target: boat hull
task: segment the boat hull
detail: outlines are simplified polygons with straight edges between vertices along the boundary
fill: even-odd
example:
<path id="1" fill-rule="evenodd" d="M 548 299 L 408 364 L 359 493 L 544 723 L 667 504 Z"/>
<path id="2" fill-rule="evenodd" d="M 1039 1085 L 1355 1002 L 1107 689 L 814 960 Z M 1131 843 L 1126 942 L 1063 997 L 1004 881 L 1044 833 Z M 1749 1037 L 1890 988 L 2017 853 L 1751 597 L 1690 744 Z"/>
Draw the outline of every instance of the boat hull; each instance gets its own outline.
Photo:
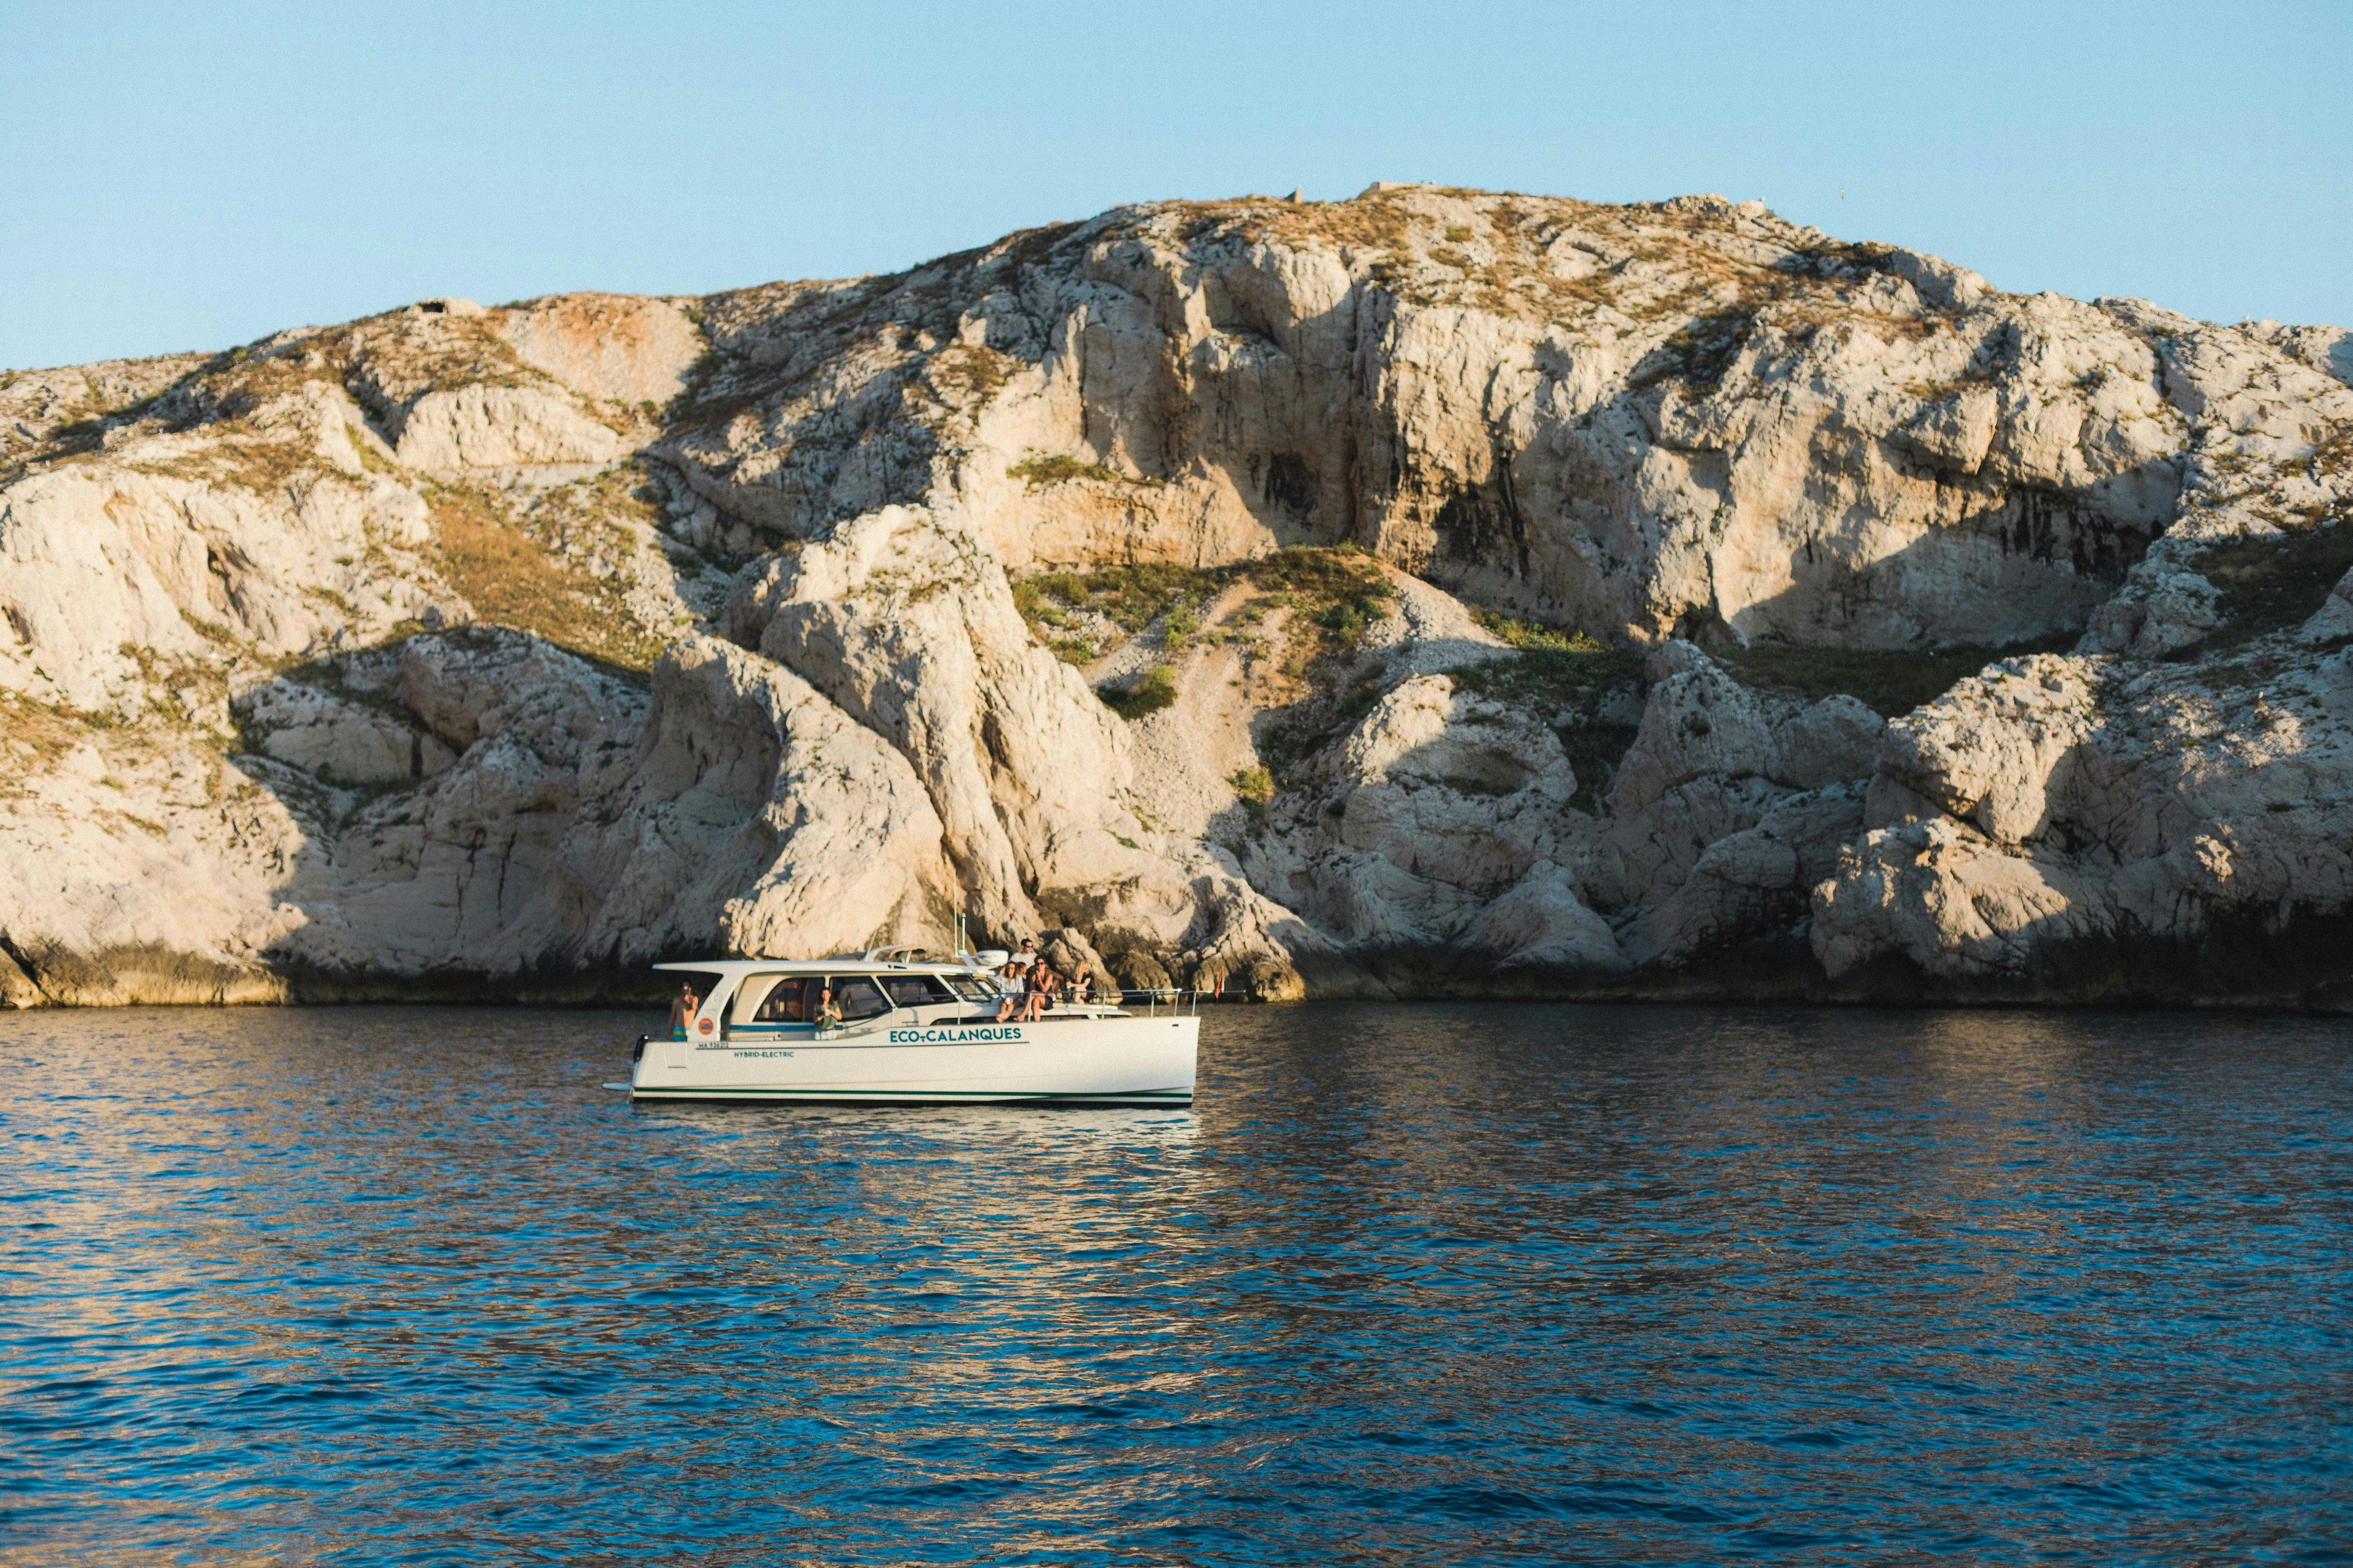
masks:
<path id="1" fill-rule="evenodd" d="M 1198 1018 L 1129 1016 L 1011 1024 L 908 1025 L 820 1038 L 803 1029 L 764 1036 L 736 1033 L 717 1041 L 649 1041 L 636 1066 L 629 1087 L 633 1100 L 816 1103 L 1023 1103 L 1081 1106 L 1187 1106 L 1193 1101 Z"/>

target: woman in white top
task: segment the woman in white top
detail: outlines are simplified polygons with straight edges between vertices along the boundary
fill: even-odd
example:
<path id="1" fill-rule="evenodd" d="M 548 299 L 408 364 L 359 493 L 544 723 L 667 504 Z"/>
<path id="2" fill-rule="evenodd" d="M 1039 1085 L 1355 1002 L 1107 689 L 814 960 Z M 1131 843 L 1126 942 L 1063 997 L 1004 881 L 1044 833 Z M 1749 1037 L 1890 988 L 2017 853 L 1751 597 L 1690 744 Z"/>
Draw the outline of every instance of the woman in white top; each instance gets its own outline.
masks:
<path id="1" fill-rule="evenodd" d="M 998 973 L 1004 994 L 996 1020 L 1000 1023 L 1011 1021 L 1025 1005 L 1026 967 L 1016 963 L 1008 963 Z"/>

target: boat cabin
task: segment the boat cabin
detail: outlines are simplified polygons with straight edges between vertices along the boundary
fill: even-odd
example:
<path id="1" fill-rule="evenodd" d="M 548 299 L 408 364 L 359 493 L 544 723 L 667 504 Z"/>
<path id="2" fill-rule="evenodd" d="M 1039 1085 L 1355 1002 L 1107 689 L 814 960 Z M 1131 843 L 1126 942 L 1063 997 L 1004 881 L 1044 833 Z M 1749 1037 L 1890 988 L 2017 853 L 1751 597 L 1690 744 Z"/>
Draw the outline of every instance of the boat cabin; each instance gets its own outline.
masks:
<path id="1" fill-rule="evenodd" d="M 880 948 L 865 954 L 815 960 L 728 960 L 661 963 L 657 969 L 715 976 L 688 1031 L 696 1041 L 817 1038 L 816 1019 L 828 987 L 841 1014 L 841 1026 L 824 1038 L 863 1035 L 876 1029 L 938 1024 L 994 1024 L 1004 994 L 995 976 L 978 965 L 993 953 L 967 963 L 939 963 L 892 956 L 910 950 Z M 1116 1005 L 1074 1005 L 1065 1000 L 1045 1014 L 1047 1020 L 1125 1016 Z"/>

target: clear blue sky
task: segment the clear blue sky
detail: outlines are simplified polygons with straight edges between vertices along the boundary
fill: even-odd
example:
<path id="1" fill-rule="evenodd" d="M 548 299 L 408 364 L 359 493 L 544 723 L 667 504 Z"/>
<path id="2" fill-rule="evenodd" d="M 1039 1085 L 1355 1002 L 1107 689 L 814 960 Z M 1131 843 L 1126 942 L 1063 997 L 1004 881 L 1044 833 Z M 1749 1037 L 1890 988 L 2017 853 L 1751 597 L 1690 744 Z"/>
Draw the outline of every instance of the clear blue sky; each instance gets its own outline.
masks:
<path id="1" fill-rule="evenodd" d="M 1197 2 L 1170 5 L 397 4 L 70 5 L 0 0 L 0 367 L 241 343 L 281 326 L 343 320 L 439 292 L 494 301 L 578 288 L 687 293 L 772 279 L 889 270 L 1014 229 L 1147 198 L 1290 192 L 1335 198 L 1388 177 L 1628 201 L 1702 190 L 1754 198 L 1842 237 L 1915 244 L 1978 268 L 2007 289 L 2139 294 L 2207 318 L 2353 321 L 2353 0 L 2082 5 L 2044 3 L 1443 5 Z"/>

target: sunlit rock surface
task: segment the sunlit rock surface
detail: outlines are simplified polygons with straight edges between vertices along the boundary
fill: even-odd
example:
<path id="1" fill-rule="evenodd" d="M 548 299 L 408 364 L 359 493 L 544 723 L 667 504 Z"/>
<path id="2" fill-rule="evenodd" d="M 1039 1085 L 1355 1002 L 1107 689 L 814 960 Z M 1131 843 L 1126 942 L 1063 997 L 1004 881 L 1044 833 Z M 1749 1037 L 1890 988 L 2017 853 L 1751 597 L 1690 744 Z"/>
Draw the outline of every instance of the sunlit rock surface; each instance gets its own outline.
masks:
<path id="1" fill-rule="evenodd" d="M 2353 339 L 2338 328 L 2198 322 L 2142 300 L 2018 297 L 1934 256 L 1833 238 L 1714 196 L 1629 206 L 1396 185 L 1336 204 L 1251 201 L 1126 207 L 882 277 L 661 300 L 583 294 L 492 308 L 449 299 L 211 354 L 0 376 L 0 1000 L 13 1005 L 353 995 L 633 994 L 652 960 L 723 952 L 812 956 L 885 942 L 1039 936 L 1109 981 L 1262 994 L 1531 994 L 2348 1001 L 2353 652 Z"/>

